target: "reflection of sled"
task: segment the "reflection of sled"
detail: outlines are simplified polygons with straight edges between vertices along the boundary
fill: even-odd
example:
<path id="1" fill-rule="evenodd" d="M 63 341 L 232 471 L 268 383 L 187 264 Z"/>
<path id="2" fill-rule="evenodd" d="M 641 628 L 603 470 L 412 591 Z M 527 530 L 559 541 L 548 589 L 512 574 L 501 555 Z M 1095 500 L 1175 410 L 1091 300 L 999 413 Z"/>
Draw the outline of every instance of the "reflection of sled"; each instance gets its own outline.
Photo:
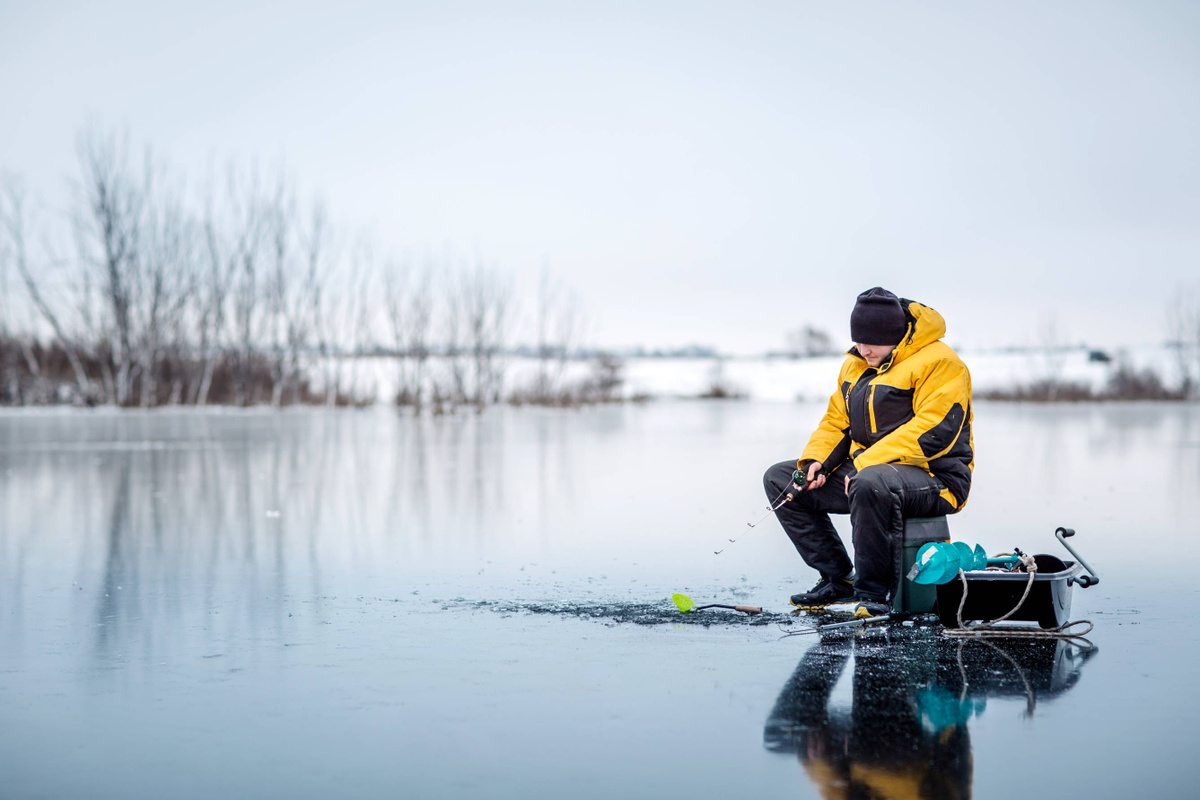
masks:
<path id="1" fill-rule="evenodd" d="M 944 658 L 939 660 L 935 684 L 919 691 L 916 696 L 917 710 L 924 728 L 937 731 L 950 725 L 965 724 L 969 718 L 983 713 L 989 698 L 1023 697 L 1026 701 L 1025 716 L 1032 716 L 1038 702 L 1050 700 L 1067 691 L 1078 681 L 1083 664 L 1097 651 L 1095 647 L 1084 647 L 1064 639 L 1029 640 L 1000 644 L 978 639 L 960 641 L 954 661 Z"/>
<path id="2" fill-rule="evenodd" d="M 1057 628 L 1068 623 L 1071 606 L 1071 588 L 1076 583 L 1086 588 L 1099 582 L 1095 573 L 1064 539 L 1074 535 L 1073 529 L 1058 528 L 1054 535 L 1079 561 L 1064 561 L 1052 555 L 1040 554 L 1033 557 L 1038 567 L 1032 577 L 1026 572 L 1002 570 L 969 570 L 961 573 L 963 579 L 949 581 L 937 586 L 937 611 L 942 624 L 949 628 L 959 628 L 959 620 L 994 620 L 1007 615 L 1008 620 L 1035 622 L 1044 629 Z M 963 604 L 964 590 L 967 596 Z"/>
<path id="3" fill-rule="evenodd" d="M 1026 697 L 1032 706 L 1034 699 L 1048 700 L 1060 695 L 1069 689 L 1078 681 L 1083 664 L 1097 652 L 1097 648 L 1081 647 L 1069 641 L 1060 640 L 1034 640 L 1001 643 L 964 641 L 964 650 L 957 655 L 956 663 L 967 683 L 967 693 L 983 693 L 990 697 Z"/>

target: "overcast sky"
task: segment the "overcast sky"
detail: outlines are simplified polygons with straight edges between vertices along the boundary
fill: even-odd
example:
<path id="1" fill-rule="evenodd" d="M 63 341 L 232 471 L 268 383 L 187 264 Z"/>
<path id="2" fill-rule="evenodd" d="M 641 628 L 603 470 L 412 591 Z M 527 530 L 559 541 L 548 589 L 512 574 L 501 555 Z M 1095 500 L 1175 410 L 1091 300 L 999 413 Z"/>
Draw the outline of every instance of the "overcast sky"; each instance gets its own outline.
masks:
<path id="1" fill-rule="evenodd" d="M 1200 280 L 1200 9 L 1195 2 L 696 2 L 640 2 L 204 3 L 18 3 L 0 0 L 0 163 L 51 203 L 75 167 L 74 136 L 91 117 L 128 130 L 196 175 L 213 155 L 284 159 L 304 187 L 321 193 L 337 217 L 397 248 L 480 250 L 530 290 L 543 263 L 580 295 L 600 345 L 705 343 L 740 353 L 777 347 L 788 329 L 808 320 L 848 340 L 848 315 L 856 293 L 877 283 L 938 308 L 948 320 L 950 343 L 968 347 L 1031 343 L 1052 316 L 1063 338 L 1108 346 L 1165 339 L 1164 312 L 1173 291 Z"/>

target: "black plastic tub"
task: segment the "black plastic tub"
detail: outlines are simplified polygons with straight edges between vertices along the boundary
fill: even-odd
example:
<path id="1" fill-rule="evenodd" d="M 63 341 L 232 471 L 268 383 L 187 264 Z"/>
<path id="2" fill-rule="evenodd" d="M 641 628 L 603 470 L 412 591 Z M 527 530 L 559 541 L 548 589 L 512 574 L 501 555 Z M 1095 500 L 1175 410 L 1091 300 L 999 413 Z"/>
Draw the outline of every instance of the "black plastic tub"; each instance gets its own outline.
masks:
<path id="1" fill-rule="evenodd" d="M 1064 561 L 1052 555 L 1040 554 L 1034 556 L 1037 568 L 1032 588 L 1021 606 L 1007 621 L 1036 622 L 1041 628 L 1053 628 L 1066 624 L 1069 620 L 1072 587 L 1085 572 L 1082 566 L 1072 561 Z M 987 622 L 1004 616 L 1019 602 L 1029 580 L 1028 573 L 997 570 L 964 572 L 967 583 L 967 600 L 962 612 L 963 622 Z M 937 612 L 943 625 L 949 628 L 958 628 L 957 610 L 963 594 L 962 580 L 957 578 L 937 587 Z"/>

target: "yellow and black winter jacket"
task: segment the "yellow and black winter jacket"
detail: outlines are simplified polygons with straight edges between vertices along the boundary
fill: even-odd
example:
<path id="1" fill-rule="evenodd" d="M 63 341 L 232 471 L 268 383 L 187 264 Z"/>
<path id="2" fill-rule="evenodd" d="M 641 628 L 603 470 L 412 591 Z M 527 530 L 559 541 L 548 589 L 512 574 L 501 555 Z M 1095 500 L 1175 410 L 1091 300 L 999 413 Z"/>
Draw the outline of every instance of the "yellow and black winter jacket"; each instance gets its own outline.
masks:
<path id="1" fill-rule="evenodd" d="M 955 352 L 941 340 L 946 330 L 944 319 L 937 311 L 914 301 L 900 299 L 909 324 L 904 338 L 878 370 L 870 367 L 855 348 L 850 350 L 839 374 L 839 389 L 833 393 L 824 417 L 805 448 L 798 464 L 803 469 L 810 461 L 821 461 L 830 473 L 849 458 L 857 470 L 887 462 L 922 467 L 941 481 L 946 489 L 940 494 L 953 512 L 963 507 L 969 493 L 974 459 L 972 428 L 971 383 L 969 370 Z"/>

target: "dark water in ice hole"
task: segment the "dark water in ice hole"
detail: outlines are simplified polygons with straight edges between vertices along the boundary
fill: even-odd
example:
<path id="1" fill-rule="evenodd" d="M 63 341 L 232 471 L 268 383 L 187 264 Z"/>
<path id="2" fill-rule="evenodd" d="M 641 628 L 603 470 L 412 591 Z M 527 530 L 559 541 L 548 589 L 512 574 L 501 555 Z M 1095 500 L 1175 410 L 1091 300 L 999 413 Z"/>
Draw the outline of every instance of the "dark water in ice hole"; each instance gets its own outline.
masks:
<path id="1" fill-rule="evenodd" d="M 930 624 L 852 634 L 780 638 L 783 631 L 812 623 L 786 615 L 786 596 L 814 582 L 772 520 L 717 557 L 711 552 L 761 514 L 760 474 L 768 464 L 795 455 L 822 409 L 817 405 L 679 402 L 581 411 L 497 410 L 479 416 L 417 421 L 387 411 L 7 413 L 0 420 L 0 797 L 631 797 L 818 796 L 848 792 L 940 797 L 1188 795 L 1200 773 L 1194 750 L 1200 525 L 1200 407 L 1174 405 L 978 406 L 976 484 L 967 510 L 950 521 L 956 537 L 997 550 L 1059 551 L 1052 529 L 1073 525 L 1079 549 L 1103 576 L 1100 586 L 1074 590 L 1074 617 L 1094 620 L 1094 653 L 1057 643 L 951 644 Z M 703 601 L 761 603 L 773 616 L 754 619 L 716 610 L 681 618 L 666 599 L 675 590 Z"/>

